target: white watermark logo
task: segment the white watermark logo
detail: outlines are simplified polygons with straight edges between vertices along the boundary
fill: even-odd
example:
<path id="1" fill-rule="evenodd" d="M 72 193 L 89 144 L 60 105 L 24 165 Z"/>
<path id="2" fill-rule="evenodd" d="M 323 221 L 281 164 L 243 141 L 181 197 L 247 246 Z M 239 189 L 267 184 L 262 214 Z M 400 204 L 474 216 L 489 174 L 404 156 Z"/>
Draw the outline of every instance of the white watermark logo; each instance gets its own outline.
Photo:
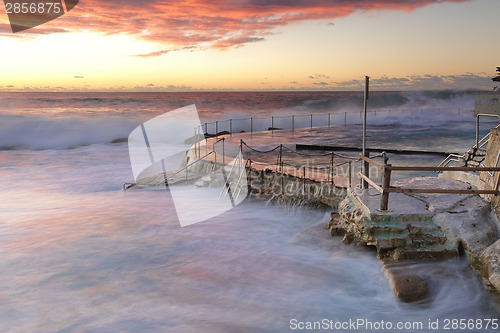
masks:
<path id="1" fill-rule="evenodd" d="M 201 131 L 201 123 L 195 105 L 191 105 L 168 112 L 147 121 L 136 128 L 129 135 L 128 144 L 131 166 L 136 183 L 158 183 L 158 179 L 163 180 L 163 186 L 170 190 L 178 219 L 181 226 L 185 226 L 200 222 L 224 213 L 242 202 L 248 194 L 247 174 L 241 151 L 234 157 L 224 156 L 224 152 L 217 151 L 215 143 L 217 139 L 206 141 L 204 135 Z M 203 142 L 204 148 L 200 148 Z"/>

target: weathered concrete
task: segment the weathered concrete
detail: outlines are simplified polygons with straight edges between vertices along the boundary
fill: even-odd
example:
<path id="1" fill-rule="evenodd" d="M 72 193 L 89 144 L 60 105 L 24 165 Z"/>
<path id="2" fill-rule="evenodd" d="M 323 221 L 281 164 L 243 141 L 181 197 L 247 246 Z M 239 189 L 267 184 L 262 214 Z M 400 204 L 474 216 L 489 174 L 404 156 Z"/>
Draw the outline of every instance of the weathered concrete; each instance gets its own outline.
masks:
<path id="1" fill-rule="evenodd" d="M 484 161 L 484 166 L 500 166 L 500 160 L 499 158 L 500 154 L 500 129 L 492 129 L 490 133 L 490 140 L 488 144 L 486 157 Z M 498 180 L 500 173 L 496 173 L 482 172 L 480 176 L 479 184 L 478 189 L 495 189 L 495 184 Z M 482 198 L 491 204 L 491 208 L 500 216 L 500 196 L 490 195 L 482 195 Z"/>
<path id="2" fill-rule="evenodd" d="M 249 175 L 250 195 L 262 199 L 281 204 L 299 206 L 304 205 L 318 207 L 328 207 L 335 209 L 338 207 L 340 201 L 345 197 L 346 189 L 330 183 L 320 182 L 313 179 L 301 178 L 289 175 L 282 175 L 271 170 L 257 170 L 252 168 Z"/>
<path id="3" fill-rule="evenodd" d="M 393 291 L 397 298 L 404 302 L 416 302 L 424 300 L 430 297 L 430 294 L 427 282 L 412 269 L 411 266 L 403 263 L 398 265 L 392 264 L 384 264 L 384 271 L 393 289 Z"/>
<path id="4" fill-rule="evenodd" d="M 340 229 L 346 232 L 344 240 L 348 242 L 353 242 L 363 245 L 376 246 L 379 259 L 386 261 L 405 259 L 443 259 L 458 256 L 458 248 L 447 241 L 447 237 L 433 220 L 436 210 L 442 209 L 451 204 L 445 199 L 426 202 L 423 198 L 399 194 L 391 194 L 389 202 L 389 212 L 383 213 L 378 210 L 380 203 L 380 194 L 374 189 L 365 190 L 355 189 L 350 189 L 345 200 L 340 203 L 338 217 L 333 216 L 330 225 L 331 233 L 338 234 Z M 418 178 L 406 182 L 404 186 L 422 187 L 431 180 L 424 178 Z"/>
<path id="5" fill-rule="evenodd" d="M 482 260 L 478 260 L 482 265 L 482 273 L 497 290 L 500 291 L 500 259 L 500 247 L 499 240 L 489 247 L 482 255 Z M 500 166 L 500 129 L 495 128 L 490 131 L 490 137 L 484 161 L 484 166 Z M 487 172 L 481 172 L 478 189 L 491 189 L 498 190 L 497 186 L 500 182 L 500 172 L 491 173 Z M 481 197 L 491 205 L 491 209 L 495 212 L 497 216 L 500 216 L 500 196 L 496 195 L 482 195 Z M 497 229 L 500 227 L 497 221 Z"/>
<path id="6" fill-rule="evenodd" d="M 344 235 L 344 242 L 353 242 L 363 245 L 372 245 L 376 247 L 380 259 L 385 262 L 391 262 L 403 259 L 443 259 L 460 255 L 465 255 L 473 267 L 480 272 L 500 291 L 500 243 L 497 216 L 490 211 L 489 204 L 476 195 L 450 194 L 413 194 L 409 195 L 390 193 L 388 213 L 379 212 L 380 194 L 375 190 L 350 189 L 345 200 L 341 202 L 338 214 L 332 214 L 329 226 L 331 235 Z M 445 178 L 420 177 L 398 182 L 393 185 L 408 188 L 432 188 L 465 189 L 471 185 Z M 397 293 L 403 293 L 406 286 L 404 277 L 397 283 L 393 281 L 394 286 L 402 289 Z M 422 286 L 415 274 L 408 280 Z"/>

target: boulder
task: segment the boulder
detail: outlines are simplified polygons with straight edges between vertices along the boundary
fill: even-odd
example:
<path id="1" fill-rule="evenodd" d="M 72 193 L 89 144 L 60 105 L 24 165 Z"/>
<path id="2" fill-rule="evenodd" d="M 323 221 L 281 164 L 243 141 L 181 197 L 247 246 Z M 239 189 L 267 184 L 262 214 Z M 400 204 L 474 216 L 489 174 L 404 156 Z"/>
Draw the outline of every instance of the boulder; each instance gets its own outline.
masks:
<path id="1" fill-rule="evenodd" d="M 496 290 L 500 292 L 500 240 L 498 240 L 490 246 L 485 250 L 482 258 L 484 263 L 485 268 L 484 273 L 492 285 Z"/>

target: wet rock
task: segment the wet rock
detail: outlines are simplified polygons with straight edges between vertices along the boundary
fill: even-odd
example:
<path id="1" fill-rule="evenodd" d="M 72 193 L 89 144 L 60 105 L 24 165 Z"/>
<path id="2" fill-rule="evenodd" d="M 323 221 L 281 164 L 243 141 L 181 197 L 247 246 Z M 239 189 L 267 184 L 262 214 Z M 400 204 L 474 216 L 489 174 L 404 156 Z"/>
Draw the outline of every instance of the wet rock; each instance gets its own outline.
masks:
<path id="1" fill-rule="evenodd" d="M 397 298 L 404 302 L 410 303 L 413 302 L 421 301 L 429 297 L 429 289 L 427 284 L 424 279 L 417 274 L 410 268 L 404 266 L 394 269 L 395 268 L 386 267 L 386 271 L 394 293 Z"/>
<path id="2" fill-rule="evenodd" d="M 489 281 L 496 290 L 500 292 L 500 239 L 492 245 L 487 248 L 484 252 L 482 259 L 484 263 L 485 269 L 483 273 L 485 274 Z"/>

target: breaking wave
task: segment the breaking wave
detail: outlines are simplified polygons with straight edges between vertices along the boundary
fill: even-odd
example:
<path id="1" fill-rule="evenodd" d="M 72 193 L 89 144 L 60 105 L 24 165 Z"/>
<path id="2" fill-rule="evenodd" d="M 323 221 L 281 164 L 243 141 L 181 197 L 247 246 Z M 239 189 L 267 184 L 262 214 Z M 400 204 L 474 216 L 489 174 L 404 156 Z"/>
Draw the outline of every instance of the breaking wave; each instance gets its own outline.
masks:
<path id="1" fill-rule="evenodd" d="M 35 150 L 52 149 L 69 149 L 87 145 L 113 143 L 125 141 L 132 129 L 136 127 L 138 122 L 119 117 L 93 118 L 48 118 L 12 115 L 0 115 L 0 121 L 2 129 L 0 132 L 0 149 L 4 150 L 17 149 L 31 149 Z"/>

